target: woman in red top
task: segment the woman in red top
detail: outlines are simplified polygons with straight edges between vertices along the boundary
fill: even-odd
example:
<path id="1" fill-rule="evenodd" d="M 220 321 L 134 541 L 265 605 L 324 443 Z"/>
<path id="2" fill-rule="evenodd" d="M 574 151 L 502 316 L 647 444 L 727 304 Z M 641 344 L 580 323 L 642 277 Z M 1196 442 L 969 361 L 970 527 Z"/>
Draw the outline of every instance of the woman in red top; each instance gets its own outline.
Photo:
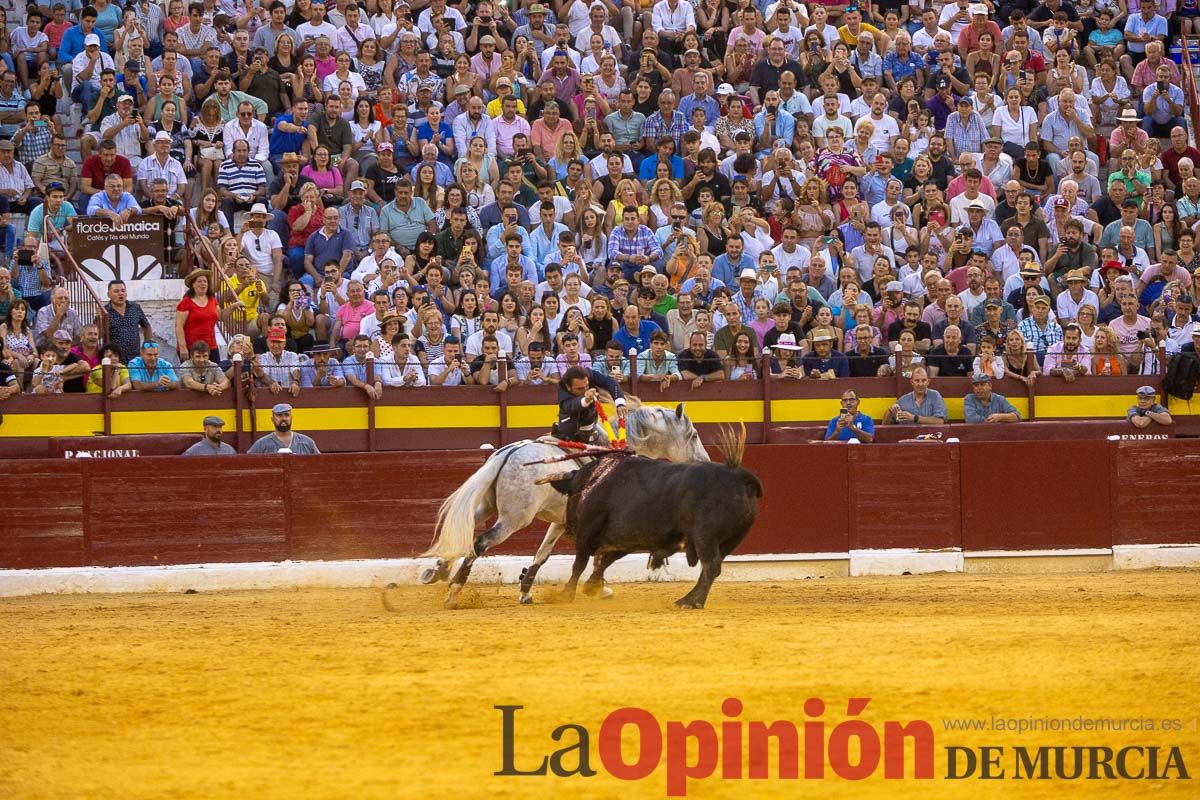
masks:
<path id="1" fill-rule="evenodd" d="M 215 329 L 219 316 L 218 300 L 210 291 L 212 272 L 202 269 L 191 272 L 184 280 L 187 290 L 177 307 L 175 326 L 178 351 L 181 361 L 190 359 L 190 348 L 196 341 L 205 341 L 214 353 L 218 353 Z"/>
<path id="2" fill-rule="evenodd" d="M 298 280 L 305 274 L 304 259 L 304 248 L 309 237 L 323 225 L 324 207 L 320 198 L 320 189 L 312 182 L 303 184 L 299 193 L 300 203 L 291 207 L 288 211 L 289 232 L 287 256 L 292 277 Z M 318 271 L 322 269 L 322 265 L 314 265 Z"/>

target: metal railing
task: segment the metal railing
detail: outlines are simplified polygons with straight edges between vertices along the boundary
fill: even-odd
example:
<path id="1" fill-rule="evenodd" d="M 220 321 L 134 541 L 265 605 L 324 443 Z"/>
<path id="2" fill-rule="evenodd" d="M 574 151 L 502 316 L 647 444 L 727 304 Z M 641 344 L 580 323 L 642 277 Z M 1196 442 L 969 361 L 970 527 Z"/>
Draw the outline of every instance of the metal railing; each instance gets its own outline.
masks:
<path id="1" fill-rule="evenodd" d="M 1182 85 L 1188 104 L 1191 127 L 1190 135 L 1193 142 L 1200 142 L 1200 93 L 1197 89 L 1190 49 L 1193 38 L 1180 34 Z"/>
<path id="2" fill-rule="evenodd" d="M 244 311 L 236 307 L 239 301 L 238 293 L 231 281 L 232 271 L 222 264 L 219 255 L 214 249 L 207 236 L 202 235 L 187 209 L 183 213 L 185 228 L 184 262 L 186 275 L 199 265 L 212 271 L 214 279 L 211 283 L 213 293 L 217 299 L 220 313 L 218 324 L 218 336 L 226 342 L 230 341 L 234 335 L 246 334 L 248 329 L 247 317 Z"/>
<path id="3" fill-rule="evenodd" d="M 96 293 L 68 246 L 67 240 L 47 216 L 45 226 L 52 240 L 60 246 L 62 255 L 59 285 L 67 289 L 70 305 L 83 321 L 93 321 L 99 328 L 102 341 L 108 341 L 108 314 L 103 302 Z"/>

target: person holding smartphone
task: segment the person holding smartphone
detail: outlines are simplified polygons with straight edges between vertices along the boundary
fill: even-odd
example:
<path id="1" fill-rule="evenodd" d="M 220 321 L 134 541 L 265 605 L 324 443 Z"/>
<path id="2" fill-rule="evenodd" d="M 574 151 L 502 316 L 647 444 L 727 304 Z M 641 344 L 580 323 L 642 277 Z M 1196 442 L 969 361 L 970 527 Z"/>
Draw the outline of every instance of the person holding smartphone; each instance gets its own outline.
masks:
<path id="1" fill-rule="evenodd" d="M 861 443 L 871 443 L 874 439 L 874 420 L 859 410 L 859 400 L 854 390 L 848 390 L 842 394 L 840 412 L 829 421 L 824 437 L 824 441 L 848 442 L 852 440 Z"/>

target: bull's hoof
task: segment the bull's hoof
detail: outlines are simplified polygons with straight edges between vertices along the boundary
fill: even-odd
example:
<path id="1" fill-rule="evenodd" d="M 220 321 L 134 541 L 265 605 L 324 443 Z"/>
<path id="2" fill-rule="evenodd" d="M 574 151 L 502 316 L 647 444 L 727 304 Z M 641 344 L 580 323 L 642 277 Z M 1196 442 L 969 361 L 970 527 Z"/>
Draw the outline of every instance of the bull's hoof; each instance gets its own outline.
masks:
<path id="1" fill-rule="evenodd" d="M 615 595 L 612 589 L 606 586 L 599 591 L 598 596 L 601 599 L 610 599 Z"/>
<path id="2" fill-rule="evenodd" d="M 533 599 L 531 593 L 521 593 L 519 600 L 520 605 L 533 605 Z"/>
<path id="3" fill-rule="evenodd" d="M 704 608 L 704 604 L 685 598 L 675 601 L 676 606 L 681 609 L 694 609 L 698 610 Z"/>

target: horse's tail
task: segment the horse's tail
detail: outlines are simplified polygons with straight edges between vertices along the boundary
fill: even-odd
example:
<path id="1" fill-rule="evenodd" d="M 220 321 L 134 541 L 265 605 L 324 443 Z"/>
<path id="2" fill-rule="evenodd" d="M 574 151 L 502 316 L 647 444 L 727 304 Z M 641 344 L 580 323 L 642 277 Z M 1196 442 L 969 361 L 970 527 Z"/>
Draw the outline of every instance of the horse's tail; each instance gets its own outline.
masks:
<path id="1" fill-rule="evenodd" d="M 487 494 L 493 490 L 495 482 L 507 461 L 507 455 L 497 452 L 462 485 L 442 503 L 437 516 L 434 540 L 429 549 L 420 555 L 424 557 L 434 557 L 449 562 L 473 553 L 476 522 L 476 510 Z"/>
<path id="2" fill-rule="evenodd" d="M 725 425 L 721 427 L 718 437 L 718 449 L 722 454 L 727 465 L 737 467 L 741 465 L 744 455 L 746 439 L 746 429 L 743 421 L 740 425 L 740 430 L 736 432 L 732 426 Z"/>

